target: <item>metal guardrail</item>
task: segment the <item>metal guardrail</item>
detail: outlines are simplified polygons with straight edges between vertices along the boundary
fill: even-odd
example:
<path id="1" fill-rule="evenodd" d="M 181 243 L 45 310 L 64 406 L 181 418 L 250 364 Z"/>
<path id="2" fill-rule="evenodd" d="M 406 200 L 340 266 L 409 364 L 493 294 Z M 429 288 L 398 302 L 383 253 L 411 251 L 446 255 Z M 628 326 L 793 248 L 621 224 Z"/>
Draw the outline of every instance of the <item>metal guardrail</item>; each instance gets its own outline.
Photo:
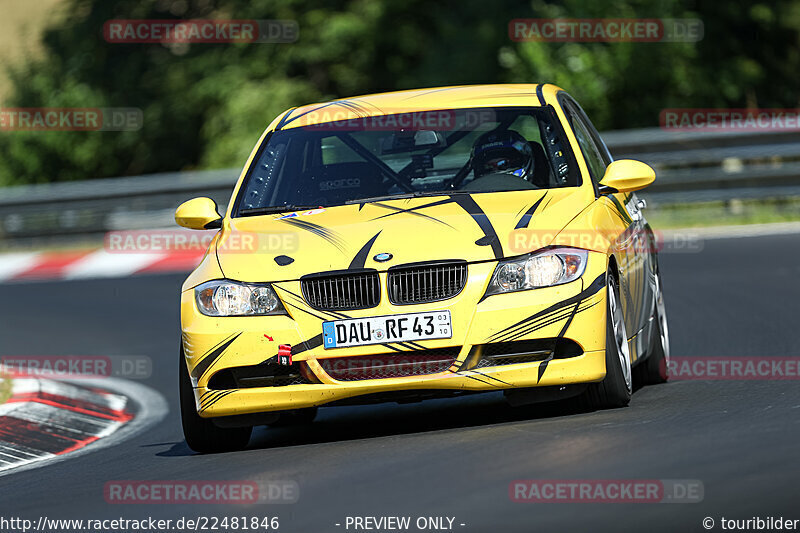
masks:
<path id="1" fill-rule="evenodd" d="M 223 207 L 227 202 L 240 169 L 183 172 L 60 183 L 0 188 L 0 243 L 5 245 L 55 243 L 83 238 L 94 238 L 111 230 L 167 227 L 173 224 L 173 211 L 182 201 L 197 196 L 209 196 Z M 657 169 L 657 181 L 642 194 L 652 206 L 703 201 L 800 196 L 800 132 L 671 132 L 655 128 L 650 129 L 607 132 L 602 135 L 616 159 L 629 158 L 643 160 Z"/>
<path id="2" fill-rule="evenodd" d="M 0 188 L 0 241 L 22 241 L 33 244 L 62 242 L 81 237 L 92 237 L 112 230 L 166 227 L 174 224 L 174 210 L 181 202 L 196 196 L 209 196 L 223 208 L 229 200 L 233 186 L 240 173 L 239 169 L 220 170 L 181 172 L 83 181 Z"/>
<path id="3" fill-rule="evenodd" d="M 631 158 L 645 161 L 657 170 L 657 181 L 642 193 L 653 206 L 721 200 L 774 198 L 789 196 L 800 196 L 800 131 L 724 132 L 715 133 L 686 131 L 669 132 L 656 128 L 604 133 L 604 138 L 616 159 Z"/>

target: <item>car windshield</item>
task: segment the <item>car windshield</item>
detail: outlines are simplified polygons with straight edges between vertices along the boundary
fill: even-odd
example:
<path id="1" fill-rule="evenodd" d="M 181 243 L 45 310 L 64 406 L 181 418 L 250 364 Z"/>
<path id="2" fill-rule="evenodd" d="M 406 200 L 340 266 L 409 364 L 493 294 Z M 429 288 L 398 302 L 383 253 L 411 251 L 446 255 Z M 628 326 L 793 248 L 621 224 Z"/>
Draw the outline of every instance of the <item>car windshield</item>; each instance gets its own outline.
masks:
<path id="1" fill-rule="evenodd" d="M 559 125 L 551 110 L 543 108 L 471 108 L 422 112 L 389 114 L 315 124 L 275 131 L 265 140 L 248 172 L 237 199 L 235 215 L 242 216 L 416 196 L 555 188 L 581 185 Z"/>

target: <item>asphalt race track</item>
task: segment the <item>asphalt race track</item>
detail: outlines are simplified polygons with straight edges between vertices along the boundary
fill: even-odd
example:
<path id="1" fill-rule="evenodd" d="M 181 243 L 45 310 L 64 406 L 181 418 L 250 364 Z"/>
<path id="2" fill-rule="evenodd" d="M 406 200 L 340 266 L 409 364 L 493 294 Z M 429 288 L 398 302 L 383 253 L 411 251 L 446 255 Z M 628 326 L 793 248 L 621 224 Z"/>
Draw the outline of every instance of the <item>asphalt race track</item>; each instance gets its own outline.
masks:
<path id="1" fill-rule="evenodd" d="M 144 382 L 167 398 L 171 411 L 158 425 L 117 445 L 43 467 L 0 477 L 0 516 L 67 518 L 174 518 L 203 515 L 279 516 L 281 532 L 344 531 L 345 516 L 455 516 L 455 531 L 703 531 L 702 518 L 800 517 L 797 486 L 800 433 L 800 389 L 797 381 L 681 381 L 637 390 L 629 409 L 575 414 L 549 405 L 510 409 L 498 393 L 422 403 L 323 409 L 316 423 L 304 428 L 258 429 L 245 452 L 208 456 L 194 455 L 183 442 L 177 406 L 178 292 L 183 275 L 150 275 L 128 279 L 17 284 L 0 287 L 4 305 L 0 311 L 0 351 L 4 355 L 147 355 L 155 362 L 153 376 Z M 663 253 L 661 259 L 674 356 L 800 356 L 800 235 L 707 240 L 701 253 Z M 260 477 L 295 481 L 300 487 L 299 503 L 285 505 L 233 506 L 165 505 L 108 505 L 103 496 L 104 483 L 113 480 L 251 479 Z M 535 504 L 510 502 L 509 483 L 518 479 L 698 479 L 704 484 L 704 501 L 693 504 Z"/>

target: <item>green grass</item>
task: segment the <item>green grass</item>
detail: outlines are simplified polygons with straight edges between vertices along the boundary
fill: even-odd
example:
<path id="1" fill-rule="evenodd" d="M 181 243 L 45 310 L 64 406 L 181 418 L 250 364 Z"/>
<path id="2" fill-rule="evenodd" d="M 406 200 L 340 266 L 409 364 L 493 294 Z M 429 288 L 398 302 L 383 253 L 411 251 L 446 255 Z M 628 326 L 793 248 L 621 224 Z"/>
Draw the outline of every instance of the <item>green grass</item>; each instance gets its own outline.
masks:
<path id="1" fill-rule="evenodd" d="M 718 226 L 773 223 L 800 221 L 800 198 L 792 197 L 779 199 L 761 200 L 737 200 L 726 202 L 719 201 L 679 205 L 681 204 L 648 208 L 645 213 L 648 222 L 656 229 L 687 228 Z"/>
<path id="2" fill-rule="evenodd" d="M 12 388 L 12 381 L 8 378 L 4 378 L 0 377 L 0 404 L 4 403 L 11 396 Z"/>

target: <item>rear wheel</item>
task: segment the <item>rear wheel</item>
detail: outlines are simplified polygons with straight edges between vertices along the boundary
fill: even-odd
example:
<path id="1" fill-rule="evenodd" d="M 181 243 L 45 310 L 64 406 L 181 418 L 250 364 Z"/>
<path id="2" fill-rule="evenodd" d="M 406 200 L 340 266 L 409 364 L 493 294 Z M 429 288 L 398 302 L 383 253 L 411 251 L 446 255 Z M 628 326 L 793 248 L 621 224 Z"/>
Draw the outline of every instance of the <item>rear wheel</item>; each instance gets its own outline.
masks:
<path id="1" fill-rule="evenodd" d="M 651 339 L 650 353 L 645 361 L 637 367 L 640 379 L 643 384 L 654 384 L 663 383 L 668 380 L 670 347 L 669 342 L 669 335 L 660 273 L 657 273 L 655 290 L 656 302 L 654 314 L 654 333 Z"/>
<path id="2" fill-rule="evenodd" d="M 607 275 L 607 307 L 605 360 L 606 366 L 606 376 L 601 382 L 590 384 L 584 395 L 585 402 L 589 408 L 596 409 L 623 407 L 629 404 L 632 392 L 632 384 L 631 369 L 626 329 L 623 312 L 620 303 L 618 282 L 610 270 Z"/>
<path id="3" fill-rule="evenodd" d="M 187 366 L 182 353 L 179 368 L 180 407 L 183 431 L 187 444 L 192 450 L 202 453 L 214 453 L 240 450 L 246 448 L 252 432 L 252 427 L 234 428 L 219 428 L 211 420 L 200 417 L 196 410 L 194 392 L 192 388 Z"/>

